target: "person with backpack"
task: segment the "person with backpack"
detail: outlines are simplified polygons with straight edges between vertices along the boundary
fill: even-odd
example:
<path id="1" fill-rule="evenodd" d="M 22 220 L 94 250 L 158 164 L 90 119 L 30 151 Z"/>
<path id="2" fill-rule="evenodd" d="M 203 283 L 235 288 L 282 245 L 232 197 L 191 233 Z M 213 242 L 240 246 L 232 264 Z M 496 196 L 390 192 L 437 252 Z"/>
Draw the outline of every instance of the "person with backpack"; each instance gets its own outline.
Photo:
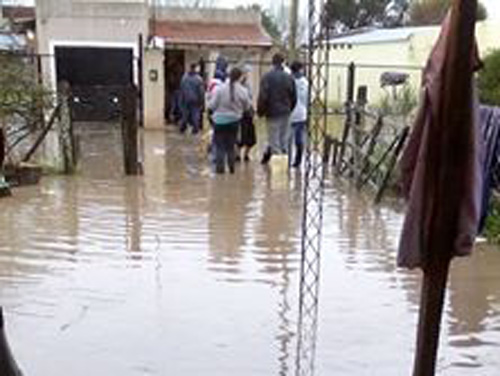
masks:
<path id="1" fill-rule="evenodd" d="M 215 154 L 215 172 L 222 175 L 225 171 L 226 160 L 231 174 L 235 172 L 236 146 L 237 135 L 244 112 L 251 108 L 251 100 L 247 89 L 242 85 L 241 81 L 243 74 L 242 70 L 238 68 L 234 68 L 230 70 L 229 79 L 217 90 L 209 101 L 208 107 L 213 113 L 212 118 L 214 130 Z"/>

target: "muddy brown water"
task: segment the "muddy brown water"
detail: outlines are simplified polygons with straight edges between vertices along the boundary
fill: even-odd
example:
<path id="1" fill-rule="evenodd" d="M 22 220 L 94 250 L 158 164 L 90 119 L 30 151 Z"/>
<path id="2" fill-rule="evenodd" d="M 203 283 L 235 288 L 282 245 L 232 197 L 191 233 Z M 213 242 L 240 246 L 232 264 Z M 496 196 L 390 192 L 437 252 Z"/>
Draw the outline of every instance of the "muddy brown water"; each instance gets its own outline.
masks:
<path id="1" fill-rule="evenodd" d="M 267 170 L 255 162 L 239 166 L 234 176 L 214 176 L 207 165 L 202 141 L 170 131 L 146 132 L 144 139 L 145 150 L 144 178 L 122 176 L 119 133 L 108 126 L 88 125 L 82 136 L 83 159 L 81 173 L 73 177 L 45 177 L 39 186 L 16 189 L 14 197 L 0 200 L 0 303 L 5 307 L 8 333 L 14 352 L 27 376 L 237 375 L 242 376 L 294 375 L 297 315 L 300 232 L 301 184 L 300 174 L 288 174 L 285 161 L 277 158 Z M 395 376 L 410 375 L 419 295 L 419 274 L 395 268 L 395 252 L 402 220 L 402 213 L 395 205 L 372 206 L 370 198 L 351 189 L 344 183 L 330 179 L 326 188 L 319 323 L 316 366 L 317 375 Z M 444 320 L 438 375 L 474 375 L 489 376 L 500 375 L 500 250 L 482 247 L 473 257 L 454 262 Z"/>

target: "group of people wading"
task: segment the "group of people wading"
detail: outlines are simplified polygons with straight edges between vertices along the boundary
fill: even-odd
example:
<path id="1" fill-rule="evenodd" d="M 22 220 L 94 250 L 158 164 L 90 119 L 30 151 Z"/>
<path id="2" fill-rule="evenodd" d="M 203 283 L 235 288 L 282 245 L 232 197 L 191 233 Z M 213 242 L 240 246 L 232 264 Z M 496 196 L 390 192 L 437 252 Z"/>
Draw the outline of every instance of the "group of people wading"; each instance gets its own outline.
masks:
<path id="1" fill-rule="evenodd" d="M 207 88 L 197 70 L 197 65 L 193 63 L 182 79 L 180 89 L 182 116 L 180 130 L 183 134 L 191 126 L 193 135 L 201 130 L 203 111 L 206 103 L 208 111 L 208 117 L 213 131 L 210 149 L 217 174 L 224 174 L 227 165 L 230 173 L 234 173 L 236 162 L 242 159 L 247 163 L 250 159 L 250 152 L 257 142 L 254 120 L 253 94 L 249 82 L 250 67 L 246 65 L 236 66 L 229 69 L 227 61 L 220 56 L 216 62 L 215 73 Z M 258 116 L 266 119 L 267 133 L 267 143 L 260 162 L 265 165 L 269 163 L 274 154 L 289 154 L 292 145 L 295 145 L 295 153 L 291 167 L 298 168 L 301 164 L 305 141 L 308 94 L 308 82 L 304 74 L 304 65 L 296 60 L 288 67 L 283 56 L 278 53 L 273 56 L 271 70 L 262 77 L 258 94 L 256 110 Z"/>

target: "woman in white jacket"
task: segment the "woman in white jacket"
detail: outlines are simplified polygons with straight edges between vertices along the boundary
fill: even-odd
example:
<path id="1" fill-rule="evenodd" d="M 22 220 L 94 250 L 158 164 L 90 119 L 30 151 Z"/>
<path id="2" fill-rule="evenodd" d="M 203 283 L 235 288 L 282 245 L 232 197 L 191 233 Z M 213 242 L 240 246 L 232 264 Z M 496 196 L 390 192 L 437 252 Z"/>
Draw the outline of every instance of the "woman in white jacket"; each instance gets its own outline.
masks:
<path id="1" fill-rule="evenodd" d="M 295 144 L 295 156 L 292 167 L 298 168 L 301 164 L 305 144 L 306 132 L 307 115 L 309 88 L 309 83 L 303 72 L 304 66 L 301 62 L 296 61 L 291 64 L 291 69 L 295 82 L 297 97 L 296 106 L 292 112 L 290 120 L 291 124 L 291 133 L 290 146 L 293 141 Z"/>

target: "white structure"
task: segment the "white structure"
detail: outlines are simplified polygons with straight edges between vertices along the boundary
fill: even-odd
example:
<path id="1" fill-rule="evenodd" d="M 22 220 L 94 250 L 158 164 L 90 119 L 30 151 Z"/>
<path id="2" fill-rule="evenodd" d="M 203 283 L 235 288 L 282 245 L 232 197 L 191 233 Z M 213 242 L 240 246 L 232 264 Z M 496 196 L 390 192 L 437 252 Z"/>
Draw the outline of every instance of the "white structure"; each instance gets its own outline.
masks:
<path id="1" fill-rule="evenodd" d="M 36 6 L 38 53 L 44 55 L 55 56 L 56 48 L 81 47 L 115 49 L 113 48 L 128 49 L 132 50 L 135 62 L 139 53 L 138 40 L 139 34 L 148 35 L 148 9 L 146 0 L 36 0 Z M 56 59 L 43 59 L 43 73 L 48 81 L 55 85 L 56 81 Z M 138 82 L 138 70 L 136 65 L 134 69 L 134 82 Z"/>
<path id="2" fill-rule="evenodd" d="M 407 73 L 410 77 L 410 84 L 417 89 L 420 84 L 421 70 L 424 66 L 440 31 L 440 26 L 425 26 L 423 27 L 409 27 L 389 29 L 373 29 L 332 39 L 330 56 L 331 62 L 345 65 L 354 62 L 358 67 L 356 74 L 356 86 L 364 85 L 368 87 L 369 102 L 377 103 L 387 92 L 380 88 L 380 77 L 382 73 L 389 71 Z M 500 47 L 500 22 L 491 20 L 478 23 L 477 28 L 477 37 L 480 53 L 484 56 L 489 50 Z M 330 88 L 329 97 L 333 101 L 343 102 L 345 98 L 347 73 L 345 68 L 332 66 L 330 70 Z"/>
<path id="3" fill-rule="evenodd" d="M 256 88 L 261 70 L 261 63 L 272 46 L 271 38 L 262 30 L 260 14 L 253 11 L 210 9 L 192 9 L 160 7 L 150 9 L 149 0 L 36 0 L 36 16 L 38 51 L 42 56 L 42 69 L 44 80 L 55 89 L 58 81 L 69 81 L 74 91 L 80 89 L 79 99 L 94 103 L 90 107 L 95 107 L 102 117 L 104 112 L 99 108 L 104 100 L 112 110 L 109 100 L 114 100 L 113 87 L 133 83 L 138 86 L 142 83 L 144 118 L 146 127 L 163 127 L 174 90 L 190 63 L 201 62 L 206 79 L 213 75 L 213 67 L 210 63 L 221 53 L 235 61 L 255 62 L 254 83 Z M 143 35 L 144 49 L 140 52 L 139 35 Z M 93 93 L 92 87 L 104 87 Z M 138 65 L 142 54 L 143 66 Z M 107 90 L 107 96 L 101 96 Z M 93 114 L 84 114 L 90 118 Z"/>

